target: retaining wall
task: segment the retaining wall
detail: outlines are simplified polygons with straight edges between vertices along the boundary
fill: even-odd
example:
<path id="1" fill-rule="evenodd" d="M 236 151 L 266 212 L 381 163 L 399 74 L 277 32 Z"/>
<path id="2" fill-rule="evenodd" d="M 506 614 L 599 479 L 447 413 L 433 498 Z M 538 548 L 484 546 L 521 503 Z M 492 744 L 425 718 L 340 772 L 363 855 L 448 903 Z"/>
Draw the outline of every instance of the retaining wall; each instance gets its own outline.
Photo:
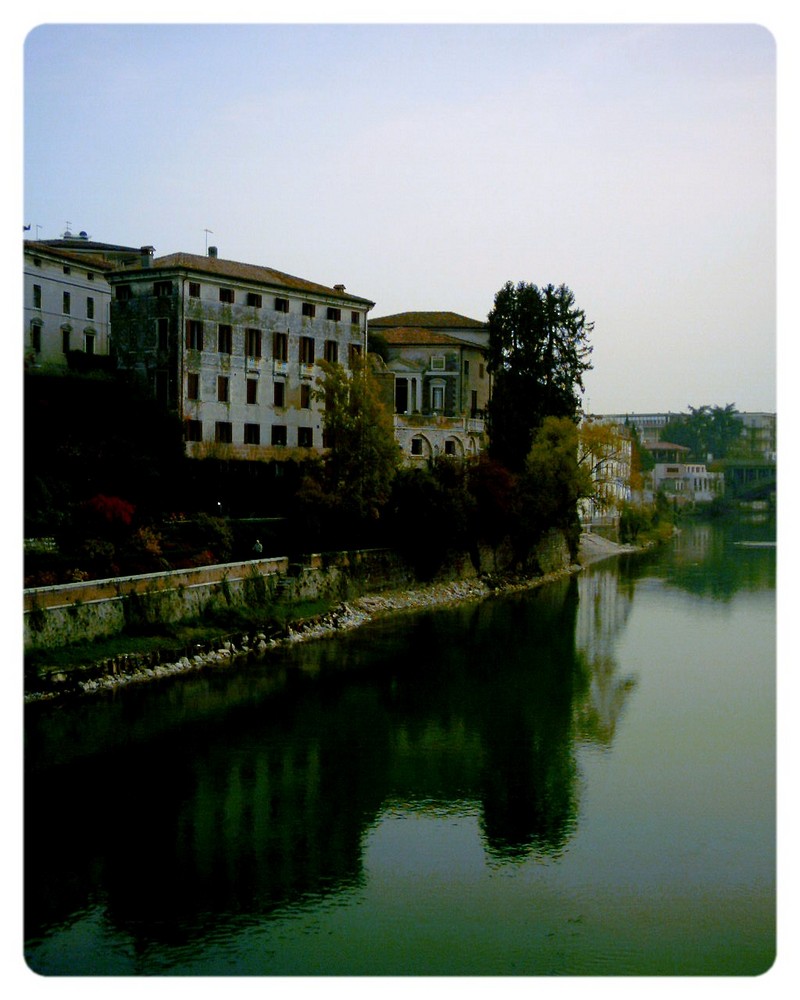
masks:
<path id="1" fill-rule="evenodd" d="M 395 554 L 381 549 L 305 556 L 302 563 L 290 564 L 286 556 L 181 570 L 24 590 L 24 650 L 54 647 L 116 635 L 133 624 L 162 622 L 175 623 L 201 615 L 215 606 L 268 606 L 280 597 L 290 602 L 324 598 L 343 599 L 375 590 L 406 586 L 411 578 L 409 570 Z"/>
<path id="2" fill-rule="evenodd" d="M 412 570 L 395 551 L 380 549 L 307 555 L 299 562 L 290 564 L 286 556 L 172 571 L 24 590 L 24 650 L 45 649 L 116 635 L 133 626 L 184 621 L 225 606 L 267 609 L 280 598 L 288 603 L 324 599 L 344 601 L 365 594 L 413 587 L 416 583 Z M 559 532 L 549 532 L 538 546 L 536 558 L 540 573 L 556 572 L 570 565 L 565 540 Z M 440 581 L 469 580 L 479 573 L 467 554 L 455 555 L 436 579 Z M 482 570 L 490 573 L 503 572 L 510 567 L 510 551 L 505 546 L 492 550 L 481 548 L 479 555 Z"/>

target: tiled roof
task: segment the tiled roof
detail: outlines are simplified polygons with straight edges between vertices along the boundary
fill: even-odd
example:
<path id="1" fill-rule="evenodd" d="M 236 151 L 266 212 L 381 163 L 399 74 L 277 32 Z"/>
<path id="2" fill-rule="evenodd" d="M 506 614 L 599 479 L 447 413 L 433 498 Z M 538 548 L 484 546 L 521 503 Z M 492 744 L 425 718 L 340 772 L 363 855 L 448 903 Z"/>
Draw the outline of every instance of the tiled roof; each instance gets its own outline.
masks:
<path id="1" fill-rule="evenodd" d="M 657 441 L 653 442 L 644 442 L 644 447 L 650 451 L 691 451 L 688 447 L 673 443 L 661 441 Z"/>
<path id="2" fill-rule="evenodd" d="M 407 312 L 370 319 L 370 327 L 397 328 L 404 327 L 422 329 L 445 329 L 452 330 L 460 328 L 469 329 L 485 329 L 486 323 L 451 312 L 441 311 L 420 311 L 416 312 Z"/>
<path id="3" fill-rule="evenodd" d="M 423 329 L 411 327 L 381 328 L 377 331 L 380 337 L 384 339 L 387 344 L 408 346 L 413 345 L 440 345 L 477 347 L 473 342 L 465 340 L 429 329 Z M 374 324 L 370 322 L 370 329 L 374 329 Z"/>
<path id="4" fill-rule="evenodd" d="M 355 302 L 371 307 L 375 304 L 370 300 L 327 286 L 281 272 L 272 268 L 213 257 L 180 252 L 153 259 L 152 268 L 188 270 L 221 278 L 237 279 L 274 287 L 322 295 L 326 297 Z"/>
<path id="5" fill-rule="evenodd" d="M 101 256 L 86 252 L 72 251 L 51 245 L 47 243 L 36 241 L 24 241 L 24 251 L 36 255 L 46 255 L 91 269 L 109 271 L 115 268 L 114 263 Z"/>

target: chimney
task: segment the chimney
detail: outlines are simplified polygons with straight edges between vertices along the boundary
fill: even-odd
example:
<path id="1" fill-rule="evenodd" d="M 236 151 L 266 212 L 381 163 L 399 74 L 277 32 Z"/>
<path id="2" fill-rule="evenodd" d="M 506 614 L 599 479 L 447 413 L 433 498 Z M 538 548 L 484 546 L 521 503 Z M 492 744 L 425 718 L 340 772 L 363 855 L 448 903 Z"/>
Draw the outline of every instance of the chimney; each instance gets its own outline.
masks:
<path id="1" fill-rule="evenodd" d="M 340 292 L 344 292 L 345 290 L 345 285 L 343 284 L 337 284 L 333 286 L 336 291 Z"/>
<path id="2" fill-rule="evenodd" d="M 218 255 L 218 248 L 215 246 L 208 246 L 208 257 L 216 259 Z"/>
<path id="3" fill-rule="evenodd" d="M 153 246 L 143 246 L 140 248 L 141 260 L 141 265 L 144 269 L 150 267 L 155 249 Z"/>

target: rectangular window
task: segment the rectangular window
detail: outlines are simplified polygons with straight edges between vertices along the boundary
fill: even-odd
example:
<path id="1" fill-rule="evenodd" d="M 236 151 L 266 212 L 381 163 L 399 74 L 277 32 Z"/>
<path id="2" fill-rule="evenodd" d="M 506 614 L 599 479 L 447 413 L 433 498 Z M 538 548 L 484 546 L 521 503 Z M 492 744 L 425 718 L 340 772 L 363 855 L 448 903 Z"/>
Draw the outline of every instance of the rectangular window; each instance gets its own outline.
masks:
<path id="1" fill-rule="evenodd" d="M 258 379 L 252 378 L 246 380 L 246 402 L 249 404 L 256 404 L 257 402 Z"/>
<path id="2" fill-rule="evenodd" d="M 262 295 L 258 293 L 248 292 L 246 300 L 248 306 L 260 308 L 262 305 Z"/>
<path id="3" fill-rule="evenodd" d="M 169 318 L 165 317 L 162 317 L 157 320 L 157 335 L 158 351 L 164 351 L 168 349 L 169 333 Z"/>
<path id="4" fill-rule="evenodd" d="M 445 441 L 445 454 L 453 457 L 456 453 L 456 445 L 454 440 L 450 439 Z"/>
<path id="5" fill-rule="evenodd" d="M 334 363 L 338 362 L 338 343 L 334 340 L 326 340 L 324 346 L 324 360 L 330 363 Z"/>
<path id="6" fill-rule="evenodd" d="M 327 319 L 337 322 L 341 320 L 341 309 L 334 307 L 327 307 Z"/>
<path id="7" fill-rule="evenodd" d="M 288 361 L 288 334 L 275 331 L 273 335 L 273 359 L 280 361 Z"/>
<path id="8" fill-rule="evenodd" d="M 256 328 L 248 328 L 245 332 L 245 348 L 246 356 L 252 358 L 261 358 L 261 331 Z"/>
<path id="9" fill-rule="evenodd" d="M 285 425 L 273 425 L 271 429 L 271 444 L 277 446 L 285 446 L 287 442 L 287 429 Z"/>
<path id="10" fill-rule="evenodd" d="M 31 329 L 31 338 L 33 351 L 40 354 L 42 347 L 42 325 L 34 324 Z"/>
<path id="11" fill-rule="evenodd" d="M 289 299 L 281 297 L 276 297 L 275 300 L 274 307 L 276 311 L 284 313 L 289 313 Z"/>
<path id="12" fill-rule="evenodd" d="M 232 424 L 229 422 L 222 422 L 220 421 L 215 423 L 215 441 L 218 443 L 232 443 Z"/>
<path id="13" fill-rule="evenodd" d="M 94 355 L 95 351 L 95 335 L 92 333 L 86 333 L 84 336 L 84 350 L 87 355 Z"/>
<path id="14" fill-rule="evenodd" d="M 417 456 L 422 455 L 423 451 L 422 445 L 423 443 L 421 438 L 416 437 L 411 440 L 411 454 Z"/>
<path id="15" fill-rule="evenodd" d="M 226 376 L 218 376 L 217 381 L 217 398 L 219 402 L 229 402 L 229 378 Z"/>
<path id="16" fill-rule="evenodd" d="M 313 429 L 309 427 L 298 427 L 298 446 L 309 448 L 313 447 Z"/>
<path id="17" fill-rule="evenodd" d="M 200 396 L 199 390 L 200 384 L 199 373 L 187 373 L 187 398 L 190 400 L 199 400 Z"/>
<path id="18" fill-rule="evenodd" d="M 311 409 L 311 387 L 306 383 L 302 383 L 300 387 L 300 408 L 305 409 Z"/>
<path id="19" fill-rule="evenodd" d="M 203 350 L 203 322 L 196 320 L 187 320 L 186 327 L 186 348 L 192 350 Z"/>
<path id="20" fill-rule="evenodd" d="M 285 406 L 285 383 L 277 381 L 274 384 L 273 403 L 275 407 L 281 408 Z"/>
<path id="21" fill-rule="evenodd" d="M 307 302 L 302 302 L 302 314 L 304 317 L 315 318 L 316 308 L 315 304 Z"/>
<path id="22" fill-rule="evenodd" d="M 95 305 L 93 297 L 87 297 L 86 304 L 86 317 L 93 320 L 95 312 L 94 305 Z"/>
<path id="23" fill-rule="evenodd" d="M 67 275 L 71 274 L 71 267 L 67 265 L 63 265 L 63 272 L 66 276 Z"/>
<path id="24" fill-rule="evenodd" d="M 464 371 L 464 375 L 467 376 L 469 375 L 469 361 L 465 360 L 463 365 Z"/>
<path id="25" fill-rule="evenodd" d="M 479 364 L 479 379 L 483 379 L 485 375 L 485 367 L 483 363 Z"/>
<path id="26" fill-rule="evenodd" d="M 225 324 L 218 324 L 218 353 L 232 355 L 232 326 Z"/>
<path id="27" fill-rule="evenodd" d="M 360 315 L 358 311 L 351 311 L 351 325 L 359 325 L 360 319 Z"/>
<path id="28" fill-rule="evenodd" d="M 89 271 L 88 271 L 86 275 L 87 280 L 92 281 L 93 281 L 95 276 L 93 272 Z"/>
<path id="29" fill-rule="evenodd" d="M 430 364 L 431 370 L 436 371 L 445 371 L 445 360 L 444 356 L 438 356 L 430 358 Z"/>
<path id="30" fill-rule="evenodd" d="M 194 298 L 200 298 L 201 291 L 201 287 L 199 282 L 194 282 L 190 281 L 188 287 L 188 293 L 189 297 Z"/>
<path id="31" fill-rule="evenodd" d="M 313 364 L 315 357 L 315 342 L 313 337 L 304 336 L 300 338 L 299 351 L 299 359 L 302 364 Z"/>
<path id="32" fill-rule="evenodd" d="M 219 288 L 219 301 L 226 304 L 233 304 L 235 300 L 234 290 L 230 288 Z"/>
<path id="33" fill-rule="evenodd" d="M 71 310 L 71 296 L 69 292 L 63 292 L 62 303 L 62 310 L 64 315 L 69 315 Z"/>
<path id="34" fill-rule="evenodd" d="M 62 352 L 66 354 L 70 351 L 70 340 L 71 334 L 70 330 L 62 330 Z"/>
<path id="35" fill-rule="evenodd" d="M 244 423 L 244 443 L 250 445 L 260 445 L 260 424 Z"/>
<path id="36" fill-rule="evenodd" d="M 39 309 L 41 308 L 42 304 L 42 287 L 39 285 L 33 285 L 33 307 Z"/>
<path id="37" fill-rule="evenodd" d="M 190 419 L 185 421 L 185 441 L 199 442 L 202 441 L 202 421 Z"/>
<path id="38" fill-rule="evenodd" d="M 348 350 L 349 358 L 349 364 L 352 369 L 357 363 L 357 361 L 361 356 L 362 349 L 360 344 L 351 343 Z"/>
<path id="39" fill-rule="evenodd" d="M 132 299 L 132 287 L 129 285 L 117 285 L 115 289 L 115 297 L 117 301 L 126 301 Z"/>
<path id="40" fill-rule="evenodd" d="M 154 282 L 154 295 L 157 297 L 164 297 L 172 295 L 173 286 L 171 281 L 164 280 Z"/>

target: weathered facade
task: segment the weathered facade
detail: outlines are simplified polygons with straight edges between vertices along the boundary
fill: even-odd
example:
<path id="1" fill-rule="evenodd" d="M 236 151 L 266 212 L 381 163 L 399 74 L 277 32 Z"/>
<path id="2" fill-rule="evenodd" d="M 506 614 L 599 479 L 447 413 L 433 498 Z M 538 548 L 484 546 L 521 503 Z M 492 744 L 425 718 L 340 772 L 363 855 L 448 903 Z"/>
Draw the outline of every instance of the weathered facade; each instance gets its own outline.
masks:
<path id="1" fill-rule="evenodd" d="M 440 455 L 462 458 L 477 456 L 485 445 L 485 415 L 491 391 L 491 380 L 486 369 L 485 350 L 488 345 L 488 331 L 484 323 L 449 312 L 409 312 L 370 320 L 370 349 L 381 352 L 388 371 L 394 375 L 394 413 L 395 435 L 408 465 L 423 462 Z"/>
<path id="2" fill-rule="evenodd" d="M 347 293 L 343 285 L 329 287 L 265 267 L 220 259 L 212 246 L 206 256 L 178 253 L 155 259 L 145 247 L 136 266 L 119 269 L 110 276 L 113 292 L 111 310 L 114 352 L 118 369 L 138 372 L 166 407 L 177 412 L 183 422 L 187 453 L 195 457 L 211 454 L 235 458 L 272 459 L 302 458 L 323 447 L 322 404 L 314 395 L 322 359 L 349 367 L 355 354 L 366 350 L 367 315 L 374 302 Z"/>
<path id="3" fill-rule="evenodd" d="M 77 353 L 87 357 L 108 355 L 111 290 L 106 276 L 115 266 L 100 252 L 78 252 L 64 241 L 24 241 L 24 286 L 23 355 L 26 368 L 67 369 Z"/>

